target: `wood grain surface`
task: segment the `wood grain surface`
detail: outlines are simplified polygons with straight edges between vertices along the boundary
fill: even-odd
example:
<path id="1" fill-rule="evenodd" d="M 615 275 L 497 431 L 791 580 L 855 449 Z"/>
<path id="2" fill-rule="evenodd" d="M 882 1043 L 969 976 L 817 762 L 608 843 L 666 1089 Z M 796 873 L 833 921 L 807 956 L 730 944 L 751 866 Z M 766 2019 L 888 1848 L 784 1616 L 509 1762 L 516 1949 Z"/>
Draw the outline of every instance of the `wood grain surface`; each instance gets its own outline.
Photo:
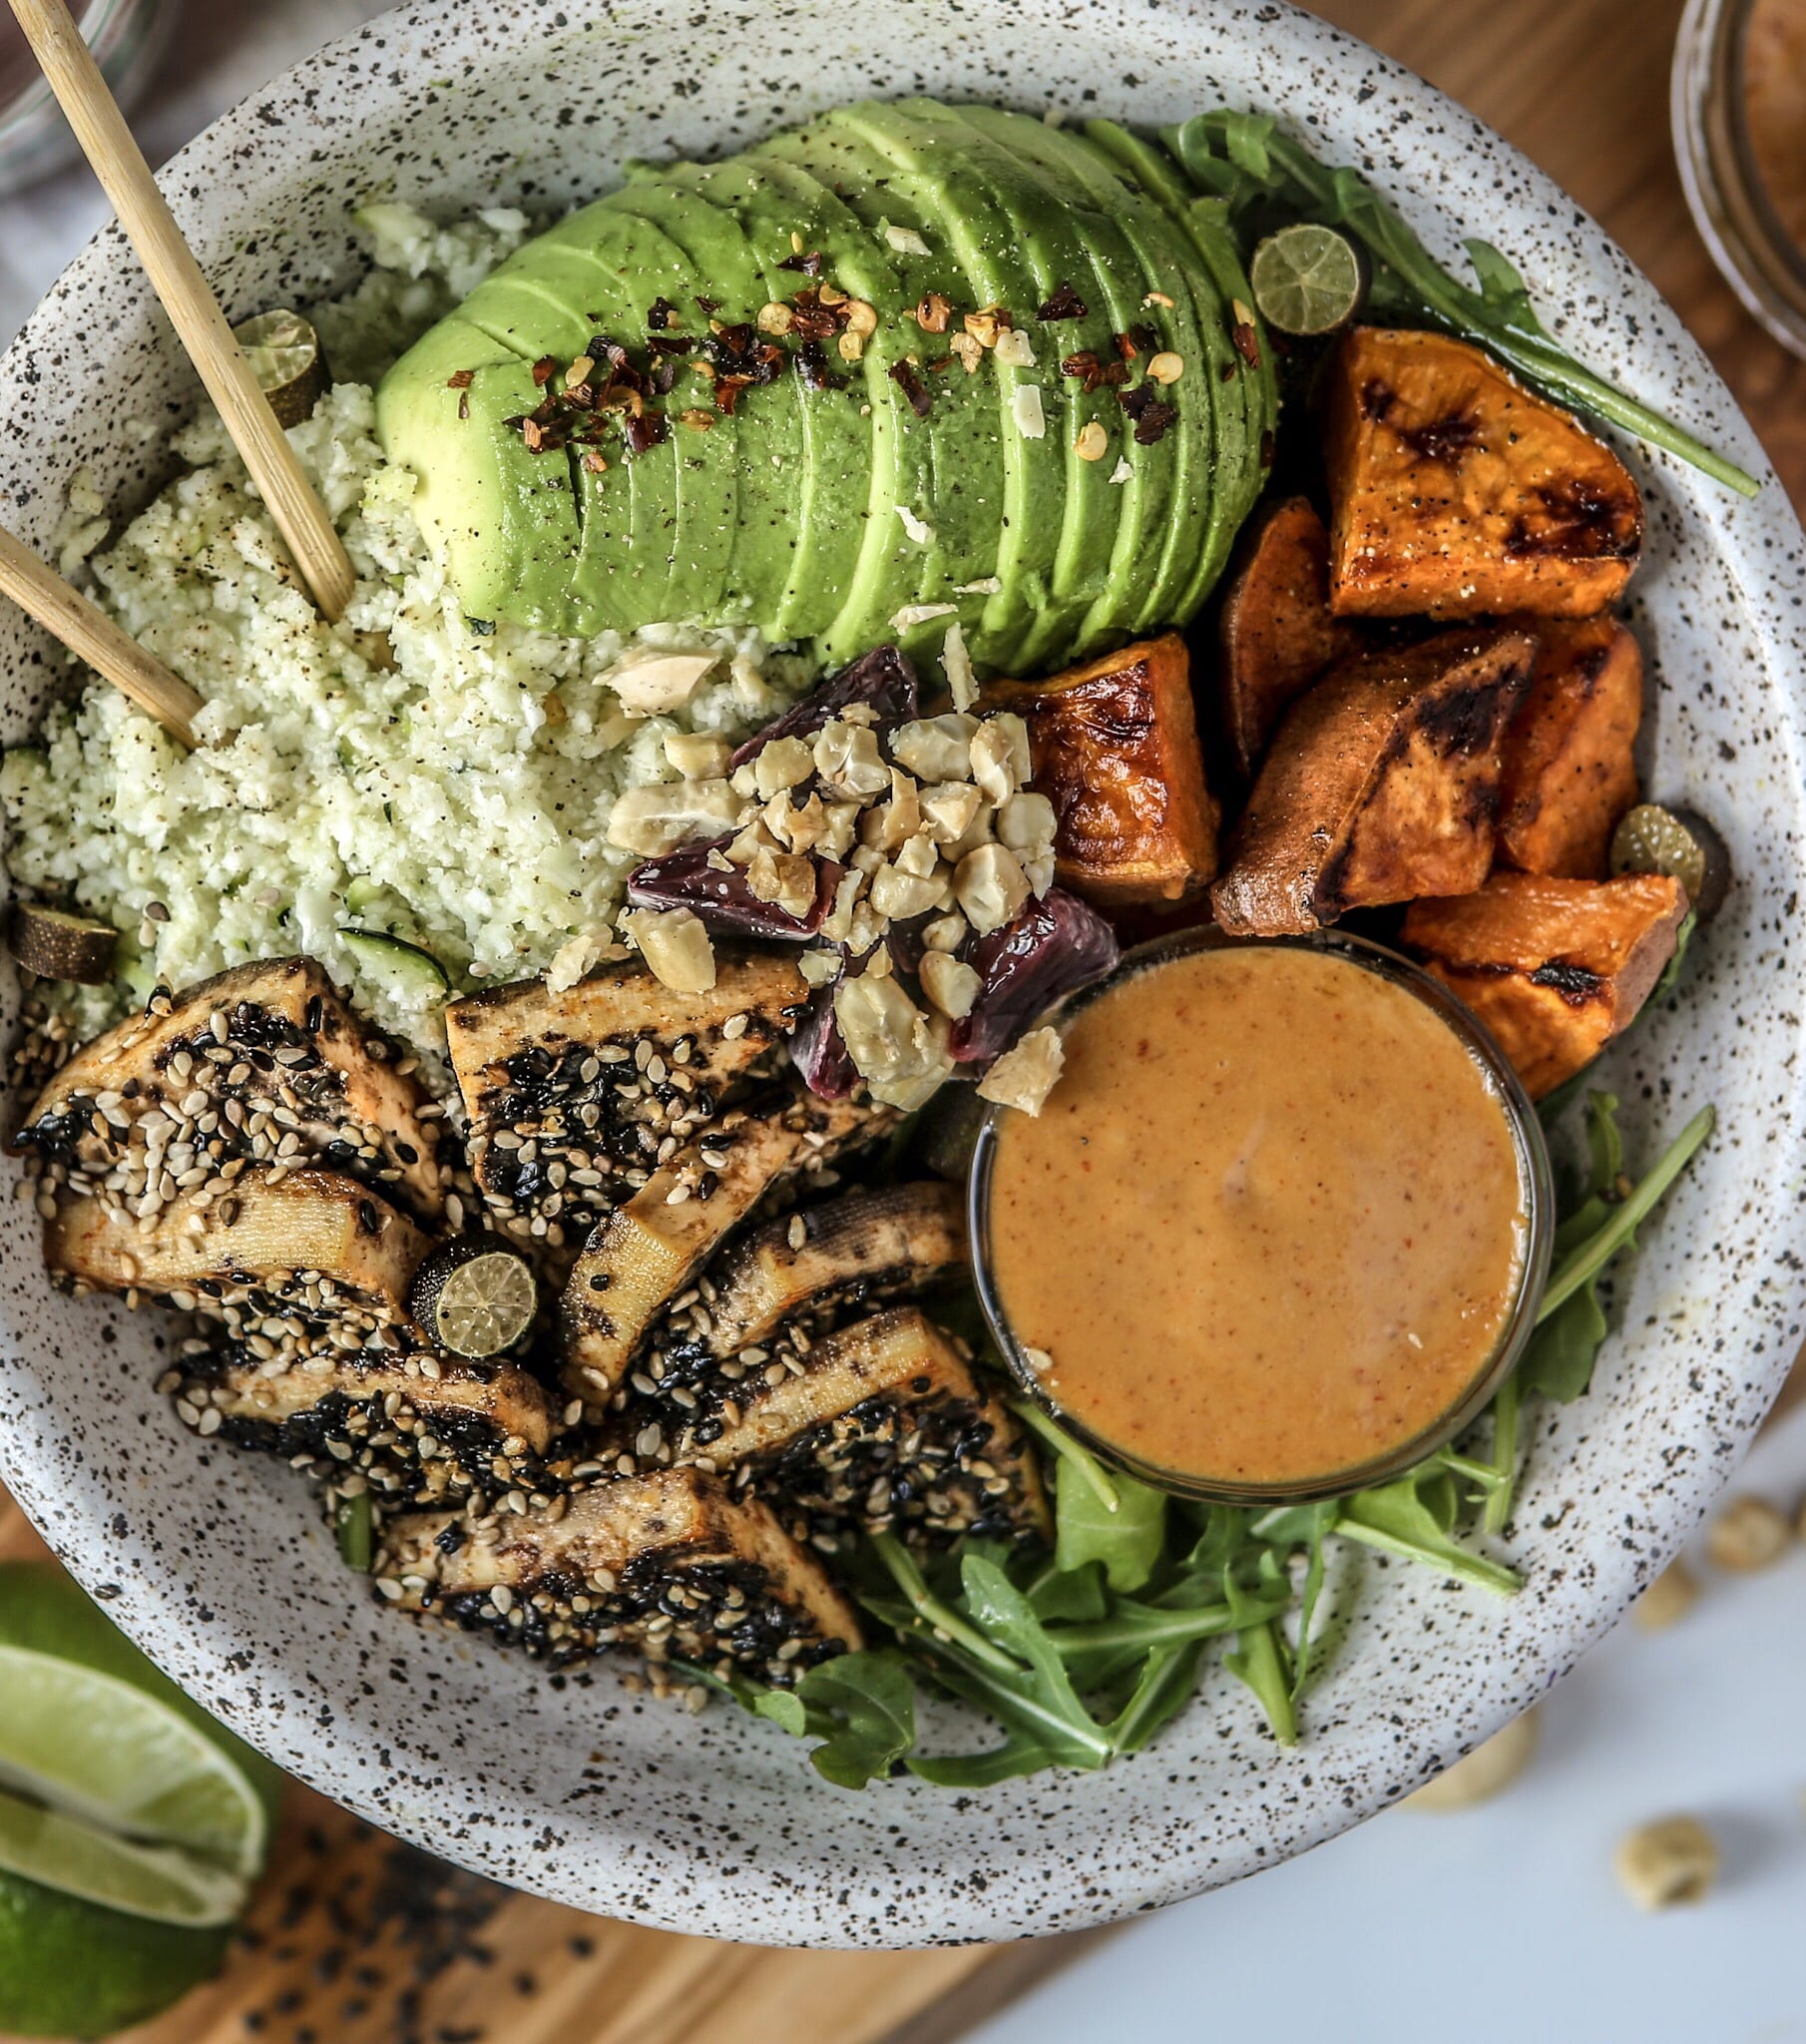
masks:
<path id="1" fill-rule="evenodd" d="M 221 1979 L 131 2038 L 139 2044 L 946 2044 L 1088 1944 L 1089 1936 L 995 1949 L 876 1954 L 787 1953 L 710 1943 L 601 1921 L 443 1869 L 297 1788 L 243 1944 Z M 1806 500 L 1806 369 L 1757 328 L 1716 274 L 1686 213 L 1668 143 L 1667 74 L 1681 0 L 1324 0 L 1316 11 L 1413 67 L 1518 143 L 1604 224 L 1674 303 L 1750 414 L 1796 503 Z M 0 1495 L 0 1557 L 36 1547 L 21 1515 Z"/>

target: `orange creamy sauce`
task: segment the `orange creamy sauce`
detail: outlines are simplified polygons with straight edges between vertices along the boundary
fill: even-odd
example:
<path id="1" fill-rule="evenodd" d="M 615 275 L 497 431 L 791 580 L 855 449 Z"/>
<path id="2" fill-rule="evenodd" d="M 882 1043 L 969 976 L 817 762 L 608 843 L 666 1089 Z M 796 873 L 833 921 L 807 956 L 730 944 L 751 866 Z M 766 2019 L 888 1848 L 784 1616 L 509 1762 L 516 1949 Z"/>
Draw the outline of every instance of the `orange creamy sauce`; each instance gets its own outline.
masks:
<path id="1" fill-rule="evenodd" d="M 1806 0 L 1752 0 L 1743 61 L 1749 148 L 1772 208 L 1795 246 L 1806 255 Z"/>
<path id="2" fill-rule="evenodd" d="M 1409 992 L 1346 960 L 1295 948 L 1255 946 L 1186 954 L 1143 971 L 1085 1006 L 1065 1033 L 1066 1070 L 1039 1117 L 1005 1116 L 994 1160 L 990 1201 L 991 1276 L 1017 1341 L 1050 1356 L 1044 1380 L 1058 1405 L 1094 1433 L 1149 1465 L 1205 1479 L 1267 1485 L 1330 1476 L 1404 1444 L 1460 1402 L 1492 1356 L 1517 1292 L 1529 1226 L 1518 1155 L 1502 1100 L 1454 1032 Z"/>

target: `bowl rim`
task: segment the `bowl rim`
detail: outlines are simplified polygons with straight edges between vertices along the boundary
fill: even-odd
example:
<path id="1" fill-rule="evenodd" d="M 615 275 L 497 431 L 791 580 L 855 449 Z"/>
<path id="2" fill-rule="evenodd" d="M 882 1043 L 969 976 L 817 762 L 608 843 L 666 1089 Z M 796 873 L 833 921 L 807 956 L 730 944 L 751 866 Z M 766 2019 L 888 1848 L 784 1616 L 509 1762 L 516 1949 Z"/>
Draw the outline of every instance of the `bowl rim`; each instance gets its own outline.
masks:
<path id="1" fill-rule="evenodd" d="M 385 1828 L 480 1872 L 572 1904 L 667 1928 L 781 1943 L 894 1948 L 1010 1937 L 1116 1919 L 1198 1892 L 1306 1849 L 1377 1810 L 1493 1732 L 1560 1677 L 1618 1617 L 1695 1524 L 1749 1442 L 1782 1382 L 1806 1307 L 1806 1270 L 1783 1260 L 1786 1216 L 1774 1212 L 1751 1230 L 1766 1258 L 1756 1295 L 1736 1301 L 1754 1356 L 1712 1402 L 1710 1449 L 1657 1485 L 1622 1552 L 1602 1557 L 1583 1604 L 1568 1586 L 1549 1593 L 1562 1617 L 1521 1648 L 1492 1689 L 1463 1676 L 1419 1735 L 1417 1774 L 1319 1748 L 1302 1782 L 1273 1765 L 1223 1792 L 1263 1828 L 1216 1835 L 1206 1854 L 1170 1832 L 1116 1868 L 1059 1861 L 1038 1834 L 1052 1818 L 1032 1807 L 1009 1839 L 1003 1834 L 1020 1811 L 999 1792 L 971 1799 L 995 1843 L 1020 1848 L 978 1880 L 889 1851 L 861 1866 L 862 1888 L 842 1892 L 814 1860 L 802 1879 L 777 1862 L 725 1865 L 721 1851 L 695 1853 L 674 1900 L 649 1871 L 645 1840 L 592 1827 L 582 1864 L 513 1856 L 490 1814 L 449 1829 L 439 1808 L 392 1793 L 385 1736 L 372 1728 L 323 1752 L 307 1733 L 319 1692 L 286 1663 L 246 1672 L 233 1635 L 183 1592 L 178 1566 L 160 1540 L 134 1535 L 150 1567 L 137 1576 L 122 1569 L 107 1519 L 113 1505 L 143 1500 L 40 1430 L 0 1426 L 0 1474 L 75 1575 L 172 1677 L 291 1773 Z M 1646 394 L 1697 419 L 1767 486 L 1755 504 L 1721 502 L 1665 455 L 1642 449 L 1639 462 L 1696 509 L 1729 558 L 1732 604 L 1771 655 L 1798 632 L 1787 602 L 1806 542 L 1751 428 L 1677 315 L 1601 230 L 1519 151 L 1414 73 L 1284 0 L 1199 0 L 1184 16 L 1202 92 L 1213 85 L 1203 53 L 1210 26 L 1284 50 L 1288 66 L 1331 63 L 1402 123 L 1436 121 L 1450 157 L 1476 151 L 1495 178 L 1519 188 L 1501 208 L 1523 232 L 1553 234 L 1564 250 L 1553 263 L 1578 298 L 1546 304 L 1554 330 L 1585 339 L 1597 305 L 1632 302 L 1649 355 Z M 474 11 L 461 0 L 415 0 L 323 46 L 248 97 L 181 151 L 160 174 L 180 219 L 267 146 L 272 113 L 304 129 L 316 71 L 373 43 L 413 93 L 475 44 Z M 0 365 L 27 413 L 39 346 L 55 356 L 60 289 L 132 259 L 116 224 L 108 224 L 68 267 Z M 1414 227 L 1444 253 L 1457 249 L 1464 181 L 1407 189 L 1400 170 L 1368 162 L 1380 185 L 1403 193 Z M 1765 1161 L 1806 1182 L 1806 1071 L 1779 1080 Z M 968 0 L 963 17 L 983 14 L 996 33 L 1049 37 L 1056 27 L 1056 0 Z M 652 0 L 568 0 L 562 17 L 620 35 L 662 19 Z M 1799 795 L 1806 731 L 1796 713 L 1774 735 L 1794 791 L 1789 866 L 1806 882 Z M 1175 26 L 1161 0 L 1093 0 L 1092 10 L 1129 37 L 1142 20 Z M 47 536 L 56 512 L 30 480 L 15 493 L 20 533 Z M 0 1325 L 0 1354 L 32 1384 L 29 1353 Z M 405 28 L 431 43 L 430 60 L 401 54 Z M 1020 105 L 1045 103 L 1034 83 L 995 95 Z M 204 259 L 230 253 L 218 232 L 200 238 Z M 1072 1806 L 1053 1777 L 1046 1810 Z M 359 106 L 373 124 L 393 102 Z M 1031 1833 L 1042 1857 L 1020 1852 Z M 775 18 L 781 0 L 757 0 Z"/>
<path id="2" fill-rule="evenodd" d="M 1331 956 L 1406 992 L 1449 1028 L 1502 1108 L 1512 1141 L 1526 1213 L 1512 1301 L 1491 1351 L 1452 1404 L 1407 1438 L 1357 1464 L 1305 1478 L 1258 1481 L 1206 1476 L 1158 1465 L 1104 1435 L 1061 1405 L 1012 1326 L 992 1270 L 990 1196 L 1001 1141 L 1016 1109 L 993 1101 L 981 1120 L 966 1186 L 966 1214 L 975 1287 L 985 1320 L 999 1352 L 1024 1394 L 1103 1463 L 1174 1496 L 1194 1501 L 1260 1508 L 1308 1504 L 1391 1482 L 1451 1443 L 1477 1419 L 1520 1359 L 1535 1330 L 1552 1264 L 1556 1224 L 1553 1173 L 1542 1124 L 1521 1082 L 1482 1020 L 1437 979 L 1405 955 L 1357 932 L 1338 928 L 1268 937 L 1234 937 L 1214 924 L 1155 937 L 1125 952 L 1112 972 L 1063 998 L 1038 1019 L 1061 1033 L 1095 1002 L 1173 961 L 1203 952 L 1284 949 Z"/>

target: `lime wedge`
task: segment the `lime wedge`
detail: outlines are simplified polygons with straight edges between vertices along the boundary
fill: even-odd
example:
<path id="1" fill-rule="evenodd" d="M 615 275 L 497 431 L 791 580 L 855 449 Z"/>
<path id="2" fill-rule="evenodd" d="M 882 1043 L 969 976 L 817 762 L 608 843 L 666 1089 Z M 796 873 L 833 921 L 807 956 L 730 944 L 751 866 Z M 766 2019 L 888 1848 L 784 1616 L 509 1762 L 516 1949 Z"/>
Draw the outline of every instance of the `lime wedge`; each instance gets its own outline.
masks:
<path id="1" fill-rule="evenodd" d="M 1331 332 L 1353 316 L 1365 290 L 1361 259 L 1352 243 L 1332 229 L 1312 223 L 1298 223 L 1266 236 L 1255 249 L 1249 274 L 1257 308 L 1266 321 L 1282 332 L 1304 336 Z"/>
<path id="2" fill-rule="evenodd" d="M 498 1354 L 516 1342 L 531 1324 L 538 1306 L 537 1285 L 530 1266 L 516 1252 L 497 1246 L 492 1239 L 463 1238 L 435 1249 L 416 1274 L 410 1290 L 410 1307 L 416 1319 L 438 1343 L 457 1354 L 479 1358 Z"/>
<path id="3" fill-rule="evenodd" d="M 232 330 L 258 383 L 284 428 L 305 419 L 326 387 L 327 377 L 317 336 L 311 324 L 291 309 L 274 309 L 236 324 Z"/>
<path id="4" fill-rule="evenodd" d="M 0 1790 L 0 1869 L 111 1909 L 174 1926 L 205 1928 L 230 1924 L 242 1909 L 248 1890 L 246 1881 L 233 1872 L 176 1846 L 137 1843 L 80 1819 Z"/>
<path id="5" fill-rule="evenodd" d="M 261 1865 L 267 1824 L 264 1807 L 246 1775 L 219 1745 L 158 1698 L 102 1672 L 28 1649 L 0 1645 L 0 1788 L 18 1790 L 74 1824 L 148 1846 L 174 1846 L 204 1862 L 240 1892 Z M 0 1864 L 58 1886 L 55 1875 L 12 1857 L 5 1838 L 20 1834 L 16 1822 L 10 1831 L 0 1827 Z M 225 1919 L 181 1914 L 168 1919 L 190 1923 Z"/>

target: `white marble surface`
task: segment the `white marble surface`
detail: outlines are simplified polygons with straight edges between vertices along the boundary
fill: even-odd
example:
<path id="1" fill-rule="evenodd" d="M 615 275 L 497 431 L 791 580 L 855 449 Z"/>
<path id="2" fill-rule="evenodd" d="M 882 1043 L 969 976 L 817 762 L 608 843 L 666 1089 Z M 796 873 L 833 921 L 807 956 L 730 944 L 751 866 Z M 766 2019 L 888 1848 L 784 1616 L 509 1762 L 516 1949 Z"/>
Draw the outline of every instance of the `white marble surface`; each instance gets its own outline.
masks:
<path id="1" fill-rule="evenodd" d="M 1447 1817 L 1396 1811 L 1253 1882 L 1181 1906 L 1127 1931 L 980 2032 L 974 2044 L 1255 2035 L 1265 2044 L 1459 2039 L 1475 2044 L 1806 2044 L 1806 1547 L 1764 1577 L 1708 1580 L 1708 1595 L 1683 1625 L 1654 1638 L 1626 1625 L 1543 1707 L 1543 1744 L 1531 1771 L 1505 1798 Z M 134 124 L 154 163 L 310 46 L 381 10 L 372 0 L 188 0 L 172 54 Z M 0 338 L 10 338 L 64 261 L 106 217 L 105 201 L 80 167 L 0 204 Z M 1620 1831 L 1651 1816 L 1684 1808 L 1706 1817 L 1724 1844 L 1721 1888 L 1697 1910 L 1639 1917 L 1615 1887 L 1609 1854 Z M 1760 1445 L 1747 1482 L 1791 1507 L 1806 1488 L 1806 1410 Z"/>

